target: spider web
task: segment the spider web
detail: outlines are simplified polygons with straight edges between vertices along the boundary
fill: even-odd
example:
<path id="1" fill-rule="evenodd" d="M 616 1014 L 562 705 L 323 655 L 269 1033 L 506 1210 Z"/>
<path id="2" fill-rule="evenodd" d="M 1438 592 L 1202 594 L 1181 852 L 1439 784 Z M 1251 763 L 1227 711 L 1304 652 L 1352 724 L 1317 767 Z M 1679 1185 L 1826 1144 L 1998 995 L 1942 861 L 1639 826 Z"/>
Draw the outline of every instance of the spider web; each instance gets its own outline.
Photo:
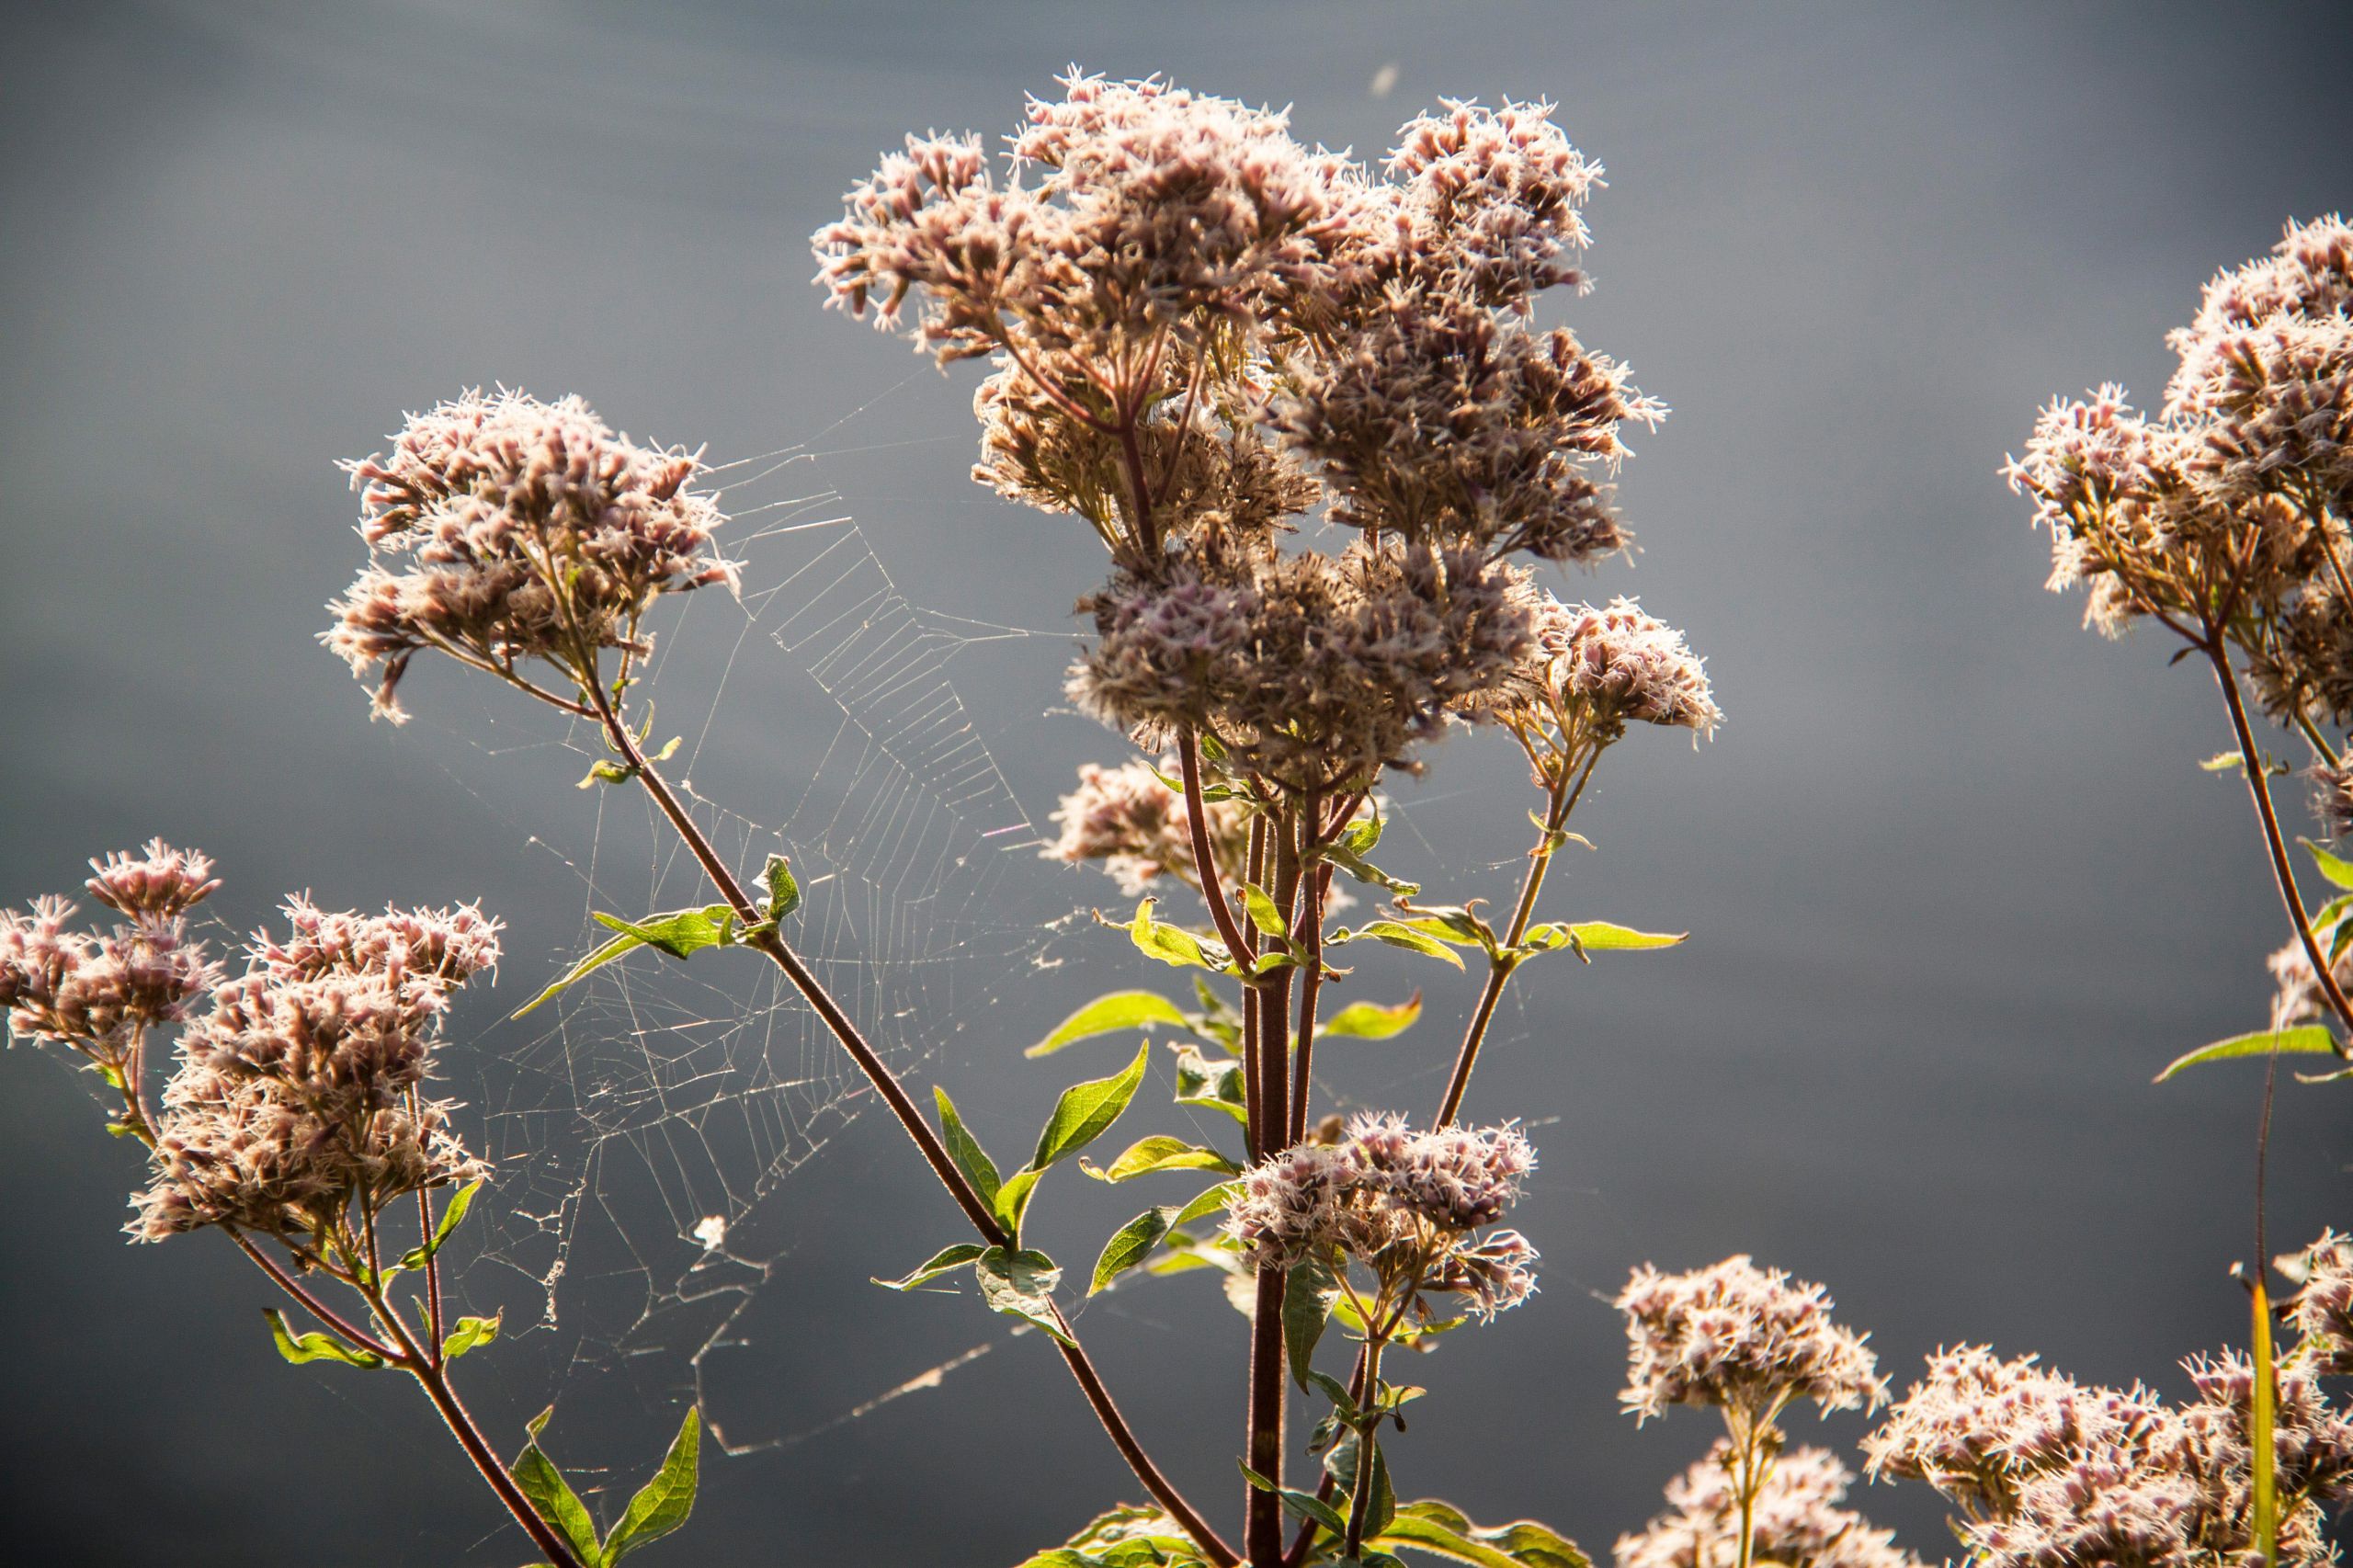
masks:
<path id="1" fill-rule="evenodd" d="M 734 517 L 721 544 L 745 566 L 740 597 L 715 588 L 665 602 L 656 658 L 632 696 L 641 722 L 653 696 L 648 750 L 680 740 L 662 769 L 722 855 L 749 883 L 769 853 L 787 855 L 805 896 L 786 935 L 885 1062 L 902 1076 L 921 1075 L 1024 974 L 1056 962 L 1036 894 L 1039 834 L 979 734 L 947 672 L 972 642 L 1042 634 L 944 617 L 909 603 L 833 488 L 806 488 L 817 454 L 790 449 L 711 471 Z M 705 953 L 684 964 L 642 949 L 594 971 L 502 1033 L 483 1058 L 477 1106 L 500 1197 L 474 1268 L 522 1276 L 540 1299 L 537 1330 L 556 1346 L 559 1375 L 634 1363 L 674 1394 L 689 1375 L 699 1398 L 707 1367 L 785 1251 L 772 1201 L 779 1187 L 877 1098 L 845 1051 L 774 967 L 744 955 Z M 540 813 L 585 823 L 579 848 L 545 827 L 531 841 L 576 879 L 583 898 L 574 954 L 607 939 L 592 911 L 629 916 L 714 903 L 718 894 L 641 789 L 596 784 L 593 808 Z M 562 768 L 567 783 L 608 756 L 591 726 L 575 726 L 557 764 L 542 745 L 519 748 L 541 788 Z M 528 971 L 524 997 L 563 967 Z"/>

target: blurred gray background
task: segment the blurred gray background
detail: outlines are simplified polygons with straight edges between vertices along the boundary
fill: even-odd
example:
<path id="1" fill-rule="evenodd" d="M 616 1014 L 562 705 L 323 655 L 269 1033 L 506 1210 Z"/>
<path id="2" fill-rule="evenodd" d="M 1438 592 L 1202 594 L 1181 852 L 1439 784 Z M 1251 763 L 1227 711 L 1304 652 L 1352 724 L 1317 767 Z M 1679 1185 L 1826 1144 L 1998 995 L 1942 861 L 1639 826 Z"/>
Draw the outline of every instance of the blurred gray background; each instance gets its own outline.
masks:
<path id="1" fill-rule="evenodd" d="M 311 641 L 358 559 L 338 459 L 372 450 L 402 414 L 479 382 L 586 394 L 617 426 L 735 458 L 802 442 L 824 454 L 766 493 L 829 488 L 915 606 L 1040 634 L 971 642 L 949 669 L 1016 799 L 1040 822 L 1077 763 L 1119 748 L 1057 704 L 1069 603 L 1100 571 L 1071 523 L 1017 511 L 968 483 L 970 382 L 820 310 L 804 238 L 904 131 L 1006 129 L 1067 62 L 1293 108 L 1300 135 L 1369 154 L 1439 95 L 1557 98 L 1570 136 L 1606 165 L 1590 297 L 1552 308 L 1676 410 L 1626 471 L 1623 501 L 1643 552 L 1562 592 L 1639 594 L 1704 652 L 1731 722 L 1709 746 L 1640 734 L 1609 758 L 1579 820 L 1600 851 L 1570 864 L 1545 907 L 1696 932 L 1678 952 L 1524 971 L 1472 1107 L 1534 1122 L 1544 1169 L 1517 1219 L 1546 1254 L 1543 1294 L 1414 1371 L 1436 1391 L 1392 1459 L 1407 1494 L 1449 1496 L 1481 1519 L 1538 1515 L 1602 1552 L 1711 1437 L 1700 1412 L 1640 1430 L 1615 1411 L 1622 1344 L 1606 1297 L 1636 1262 L 1690 1267 L 1740 1250 L 1827 1283 L 1901 1384 L 1934 1346 L 1986 1339 L 2091 1378 L 2183 1387 L 2176 1358 L 2242 1336 L 2259 1068 L 2149 1085 L 2172 1054 L 2264 1018 L 2263 958 L 2285 935 L 2241 785 L 2194 765 L 2228 742 L 2210 681 L 2152 635 L 2104 645 L 2042 586 L 2046 551 L 1995 472 L 2047 396 L 2116 377 L 2154 400 L 2201 280 L 2353 193 L 2353 55 L 2342 5 L 469 5 L 307 4 L 12 6 L 0 128 L 0 731 L 8 737 L 0 898 L 74 885 L 87 856 L 161 832 L 222 858 L 222 917 L 250 928 L 290 887 L 339 905 L 479 896 L 514 926 L 499 989 L 456 1017 L 452 1087 L 483 1102 L 504 1052 L 551 1050 L 546 1031 L 499 1023 L 581 939 L 580 855 L 608 840 L 555 723 L 430 671 L 408 732 L 368 723 L 358 689 Z M 413 1391 L 343 1369 L 285 1367 L 256 1321 L 264 1282 L 211 1239 L 133 1250 L 116 1233 L 136 1171 L 77 1076 L 19 1048 L 0 1099 L 0 1473 L 11 1555 L 40 1563 L 512 1564 L 526 1554 Z M 699 1517 L 655 1562 L 1009 1563 L 1135 1489 L 1048 1353 L 957 1296 L 890 1297 L 865 1285 L 956 1237 L 953 1216 L 884 1117 L 864 1113 L 773 1191 L 758 1217 L 771 1276 L 703 1384 L 733 1438 L 782 1444 L 709 1465 Z M 1234 1513 L 1242 1324 L 1196 1276 L 1097 1302 L 1084 1326 L 1140 1427 L 1220 1517 Z M 557 1457 L 642 1471 L 674 1426 L 697 1333 L 649 1335 L 643 1356 L 583 1355 L 570 1318 L 465 1364 L 500 1443 L 559 1391 Z M 994 1142 L 1017 1147 L 1061 1079 L 1017 1048 L 1095 990 L 1153 981 L 1115 934 L 1068 931 L 924 1057 Z M 1400 870 L 1461 893 L 1507 899 L 1529 801 L 1515 755 L 1486 736 L 1451 744 L 1401 803 Z M 664 700 L 699 718 L 723 670 L 756 765 L 697 784 L 761 823 L 785 822 L 796 762 L 839 726 L 786 658 L 744 662 L 692 622 L 676 641 Z M 2272 1160 L 2274 1250 L 2347 1222 L 2343 1089 L 2283 1086 Z M 1425 1106 L 1469 998 L 1449 971 L 1368 960 L 1363 995 L 1430 986 L 1423 1029 L 1329 1064 L 1345 1096 Z M 1025 855 L 1006 858 L 997 908 L 1009 928 L 1115 895 Z M 1074 1179 L 1051 1191 L 1045 1242 L 1076 1267 L 1134 1202 Z M 1933 1561 L 1946 1551 L 1931 1494 L 1870 1487 L 1860 1504 Z M 488 1261 L 460 1276 L 470 1301 L 537 1316 L 531 1279 Z M 982 1342 L 995 1348 L 926 1389 L 828 1427 L 873 1396 Z"/>

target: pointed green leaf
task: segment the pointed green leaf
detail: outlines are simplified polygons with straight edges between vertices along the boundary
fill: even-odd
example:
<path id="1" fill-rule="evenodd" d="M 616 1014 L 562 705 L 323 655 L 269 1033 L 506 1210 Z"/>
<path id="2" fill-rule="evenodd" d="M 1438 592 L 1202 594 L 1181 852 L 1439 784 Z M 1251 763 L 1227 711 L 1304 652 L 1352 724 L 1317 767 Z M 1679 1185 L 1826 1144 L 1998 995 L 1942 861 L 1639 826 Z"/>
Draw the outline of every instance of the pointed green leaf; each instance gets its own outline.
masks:
<path id="1" fill-rule="evenodd" d="M 1230 1175 L 1239 1173 L 1241 1166 L 1214 1149 L 1195 1145 L 1183 1139 L 1167 1135 L 1152 1135 L 1137 1142 L 1118 1156 L 1107 1170 L 1082 1162 L 1088 1175 L 1111 1183 L 1120 1183 L 1154 1172 L 1189 1169 L 1209 1169 Z"/>
<path id="2" fill-rule="evenodd" d="M 1096 998 L 1068 1017 L 1041 1041 L 1029 1048 L 1024 1055 L 1034 1058 L 1051 1054 L 1077 1040 L 1160 1023 L 1191 1028 L 1191 1019 L 1173 1002 L 1157 993 L 1136 990 L 1117 992 Z"/>
<path id="3" fill-rule="evenodd" d="M 940 1119 L 943 1138 L 953 1162 L 976 1188 L 984 1203 L 994 1206 L 1003 1181 L 995 1164 L 966 1128 L 946 1089 L 935 1085 L 935 1096 Z"/>
<path id="4" fill-rule="evenodd" d="M 508 1471 L 538 1515 L 571 1546 L 581 1564 L 599 1563 L 601 1553 L 594 1521 L 563 1474 L 539 1446 L 537 1436 L 548 1417 L 544 1414 L 531 1426 L 532 1437 Z"/>
<path id="5" fill-rule="evenodd" d="M 682 960 L 697 951 L 732 944 L 733 912 L 728 904 L 717 903 L 699 908 L 661 913 L 650 915 L 641 922 L 631 922 L 600 912 L 592 912 L 592 917 L 602 925 Z"/>
<path id="6" fill-rule="evenodd" d="M 1030 1166 L 1040 1172 L 1091 1143 L 1115 1122 L 1130 1103 L 1146 1074 L 1150 1046 L 1142 1044 L 1127 1069 L 1108 1078 L 1082 1082 L 1066 1090 L 1060 1097 L 1040 1135 Z"/>
<path id="7" fill-rule="evenodd" d="M 1180 927 L 1157 922 L 1152 913 L 1157 899 L 1146 897 L 1140 902 L 1129 929 L 1134 944 L 1141 951 L 1173 966 L 1191 966 L 1222 971 L 1232 967 L 1233 960 L 1222 944 L 1209 943 Z"/>
<path id="8" fill-rule="evenodd" d="M 1233 1060 L 1212 1060 L 1189 1044 L 1175 1045 L 1176 1092 L 1174 1104 L 1221 1110 L 1247 1125 L 1246 1094 L 1242 1063 Z"/>
<path id="9" fill-rule="evenodd" d="M 1318 1261 L 1309 1261 L 1292 1268 L 1285 1279 L 1282 1322 L 1287 1356 L 1295 1380 L 1302 1391 L 1308 1388 L 1313 1352 L 1322 1335 L 1339 1291 L 1338 1282 L 1328 1267 Z"/>
<path id="10" fill-rule="evenodd" d="M 483 1184 L 478 1179 L 459 1188 L 452 1193 L 432 1236 L 425 1244 L 405 1253 L 396 1267 L 400 1270 L 415 1271 L 422 1268 L 429 1258 L 438 1253 L 462 1222 L 475 1196 Z"/>
<path id="11" fill-rule="evenodd" d="M 461 1317 L 442 1342 L 440 1352 L 444 1360 L 452 1360 L 495 1338 L 500 1331 L 504 1309 L 490 1317 L 471 1316 Z"/>
<path id="12" fill-rule="evenodd" d="M 1540 952 L 1566 947 L 1576 951 L 1581 958 L 1594 951 L 1648 950 L 1676 946 L 1688 938 L 1688 933 L 1648 933 L 1608 922 L 1549 922 L 1531 927 L 1524 936 L 1522 947 Z"/>
<path id="13" fill-rule="evenodd" d="M 687 1521 L 695 1502 L 698 1482 L 700 1422 L 699 1406 L 689 1409 L 655 1476 L 633 1496 L 622 1517 L 603 1543 L 601 1562 L 609 1568 L 628 1552 L 679 1528 Z"/>
<path id="14" fill-rule="evenodd" d="M 1380 887 L 1400 897 L 1411 897 L 1422 891 L 1420 884 L 1395 877 L 1363 858 L 1361 854 L 1340 843 L 1328 846 L 1320 853 L 1320 858 L 1328 860 L 1362 884 Z"/>
<path id="15" fill-rule="evenodd" d="M 347 1344 L 322 1332 L 292 1335 L 281 1312 L 273 1307 L 263 1311 L 278 1350 L 288 1362 L 298 1365 L 316 1360 L 331 1360 L 368 1369 L 381 1369 L 388 1364 L 376 1354 Z"/>
<path id="16" fill-rule="evenodd" d="M 1323 1038 L 1347 1037 L 1379 1040 L 1394 1037 L 1416 1021 L 1422 1009 L 1421 994 L 1417 989 L 1406 1002 L 1392 1007 L 1368 1002 L 1352 1003 L 1318 1026 L 1317 1034 Z"/>
<path id="17" fill-rule="evenodd" d="M 1367 937 L 1443 960 L 1460 970 L 1464 968 L 1462 960 L 1448 945 L 1402 922 L 1384 918 L 1373 920 L 1353 933 L 1346 928 L 1335 932 L 1329 942 L 1334 945 Z"/>
<path id="18" fill-rule="evenodd" d="M 1034 1250 L 1011 1251 L 999 1245 L 985 1249 L 974 1267 L 983 1298 L 994 1311 L 1029 1323 L 1065 1344 L 1073 1343 L 1052 1310 L 1051 1294 L 1061 1272 L 1047 1255 Z"/>
<path id="19" fill-rule="evenodd" d="M 972 1264 L 984 1249 L 980 1244 L 966 1243 L 950 1245 L 935 1254 L 908 1275 L 897 1280 L 871 1279 L 872 1283 L 895 1290 L 909 1290 L 939 1276 Z"/>
<path id="20" fill-rule="evenodd" d="M 1120 1229 L 1108 1242 L 1095 1266 L 1087 1292 L 1091 1297 L 1109 1285 L 1119 1275 L 1142 1265 L 1169 1230 L 1176 1210 L 1174 1206 L 1159 1206 L 1142 1212 Z"/>
<path id="21" fill-rule="evenodd" d="M 1392 1521 L 1374 1543 L 1385 1547 L 1405 1547 L 1483 1568 L 1590 1568 L 1589 1559 L 1573 1542 L 1540 1524 L 1525 1520 L 1490 1529 L 1479 1529 L 1457 1510 L 1441 1502 L 1425 1501 L 1399 1506 Z"/>
<path id="22" fill-rule="evenodd" d="M 2342 889 L 2353 889 L 2353 862 L 2336 855 L 2310 839 L 2299 840 L 2312 856 L 2318 869 L 2328 881 Z"/>
<path id="23" fill-rule="evenodd" d="M 1287 1511 L 1301 1519 L 1312 1519 L 1336 1534 L 1346 1535 L 1346 1519 L 1329 1505 L 1311 1493 L 1281 1486 L 1243 1463 L 1239 1466 L 1251 1487 L 1279 1495 Z"/>
<path id="24" fill-rule="evenodd" d="M 1222 1212 L 1232 1200 L 1238 1187 L 1236 1183 L 1225 1182 L 1206 1189 L 1180 1209 L 1172 1219 L 1172 1225 L 1181 1226 L 1212 1214 Z"/>
<path id="25" fill-rule="evenodd" d="M 2337 1046 L 2332 1032 L 2324 1026 L 2313 1025 L 2275 1031 L 2258 1031 L 2216 1041 L 2179 1057 L 2165 1068 L 2154 1081 L 2161 1084 L 2188 1067 L 2213 1061 L 2249 1056 L 2267 1056 L 2276 1051 L 2284 1054 L 2337 1054 Z"/>
<path id="26" fill-rule="evenodd" d="M 1245 911 L 1254 926 L 1263 935 L 1281 939 L 1289 937 L 1288 922 L 1270 896 L 1255 884 L 1245 881 L 1242 887 Z"/>
<path id="27" fill-rule="evenodd" d="M 1032 1166 L 1025 1166 L 1006 1177 L 992 1204 L 993 1210 L 999 1221 L 1017 1240 L 1026 1216 L 1026 1210 L 1042 1171 Z"/>
<path id="28" fill-rule="evenodd" d="M 635 936 L 625 934 L 608 941 L 580 960 L 510 1017 L 517 1018 L 523 1017 L 587 974 L 642 944 Z"/>

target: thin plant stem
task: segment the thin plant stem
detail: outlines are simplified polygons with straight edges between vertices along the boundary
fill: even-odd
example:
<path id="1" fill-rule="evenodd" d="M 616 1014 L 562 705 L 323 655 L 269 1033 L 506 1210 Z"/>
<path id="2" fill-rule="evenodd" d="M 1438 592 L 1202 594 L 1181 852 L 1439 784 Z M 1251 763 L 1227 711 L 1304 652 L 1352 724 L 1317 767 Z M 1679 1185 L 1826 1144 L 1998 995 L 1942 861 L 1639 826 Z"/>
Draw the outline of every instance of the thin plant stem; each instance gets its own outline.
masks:
<path id="1" fill-rule="evenodd" d="M 303 1310 L 346 1343 L 394 1363 L 402 1361 L 402 1352 L 353 1325 L 317 1297 L 241 1232 L 224 1225 L 222 1229 L 233 1244 Z"/>
<path id="2" fill-rule="evenodd" d="M 1529 856 L 1529 866 L 1504 941 L 1506 949 L 1517 946 L 1525 935 L 1555 849 L 1555 839 L 1591 777 L 1602 748 L 1595 744 L 1581 771 L 1564 764 L 1551 788 L 1543 836 Z M 1435 1125 L 1441 1129 L 1452 1124 L 1459 1113 L 1483 1039 L 1515 964 L 1495 959 L 1452 1068 L 1435 1119 Z"/>
<path id="3" fill-rule="evenodd" d="M 1246 1440 L 1251 1470 L 1280 1484 L 1287 1402 L 1282 1312 L 1288 1272 L 1263 1263 L 1258 1266 L 1251 1329 Z M 1289 1125 L 1289 969 L 1284 969 L 1255 989 L 1261 1017 L 1258 1045 L 1262 1078 L 1258 1109 L 1261 1122 L 1256 1139 L 1262 1156 L 1272 1153 Z M 1302 809 L 1287 801 L 1270 831 L 1275 860 L 1273 900 L 1289 929 L 1303 876 L 1298 836 L 1303 831 Z M 1279 1568 L 1285 1551 L 1284 1513 L 1279 1496 L 1252 1485 L 1246 1492 L 1245 1551 L 1256 1568 Z"/>
<path id="4" fill-rule="evenodd" d="M 2278 890 L 2323 994 L 2338 1020 L 2353 1032 L 2353 1007 L 2334 975 L 2333 967 L 2317 938 L 2301 898 L 2268 789 L 2266 766 L 2252 732 L 2235 673 L 2219 634 L 2210 628 L 2208 638 L 2200 645 L 2211 663 L 2230 715 L 2250 794 L 2254 801 Z"/>
<path id="5" fill-rule="evenodd" d="M 1378 1423 L 1358 1431 L 1356 1477 L 1351 1489 L 1351 1505 L 1347 1522 L 1344 1559 L 1352 1561 L 1359 1557 L 1369 1517 L 1378 1448 L 1373 1433 Z M 1379 1367 L 1383 1343 L 1380 1338 L 1367 1340 L 1364 1349 L 1366 1399 L 1378 1392 Z"/>
<path id="6" fill-rule="evenodd" d="M 1014 1239 L 956 1165 L 907 1092 L 816 976 L 807 969 L 779 931 L 771 927 L 749 943 L 778 966 L 868 1078 L 980 1234 L 992 1245 L 1010 1246 Z M 1057 1308 L 1056 1319 L 1069 1337 L 1054 1342 L 1106 1431 L 1143 1485 L 1219 1568 L 1234 1568 L 1240 1559 L 1151 1460 Z M 749 893 L 654 767 L 593 676 L 581 687 L 597 708 L 608 741 L 625 760 L 723 899 L 747 926 L 758 924 L 760 915 Z"/>

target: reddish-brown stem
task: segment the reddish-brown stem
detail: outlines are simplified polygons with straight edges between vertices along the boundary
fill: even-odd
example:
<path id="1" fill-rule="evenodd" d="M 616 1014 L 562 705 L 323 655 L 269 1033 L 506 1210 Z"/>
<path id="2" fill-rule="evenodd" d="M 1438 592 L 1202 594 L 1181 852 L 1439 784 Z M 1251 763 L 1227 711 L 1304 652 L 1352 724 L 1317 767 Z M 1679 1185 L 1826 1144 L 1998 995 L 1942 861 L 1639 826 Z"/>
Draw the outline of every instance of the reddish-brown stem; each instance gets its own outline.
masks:
<path id="1" fill-rule="evenodd" d="M 1323 973 L 1322 954 L 1322 921 L 1334 870 L 1328 862 L 1317 865 L 1312 878 L 1298 936 L 1309 957 L 1303 971 L 1293 1057 L 1289 1142 L 1297 1143 L 1305 1138 L 1313 1047 Z"/>
<path id="2" fill-rule="evenodd" d="M 315 1296 L 239 1231 L 224 1226 L 223 1230 L 233 1243 L 304 1311 L 336 1335 L 356 1347 L 397 1364 L 403 1358 L 400 1351 L 351 1324 Z"/>
<path id="3" fill-rule="evenodd" d="M 1263 1266 L 1257 1270 L 1250 1341 L 1249 1393 L 1245 1441 L 1251 1470 L 1280 1484 L 1284 1455 L 1285 1374 L 1281 1319 L 1287 1276 L 1281 1269 Z M 1282 1505 L 1278 1494 L 1247 1487 L 1244 1549 L 1252 1568 L 1279 1568 L 1285 1551 Z"/>
<path id="4" fill-rule="evenodd" d="M 1015 1241 L 956 1165 L 915 1103 L 840 1006 L 775 928 L 769 928 L 749 943 L 779 967 L 861 1070 L 983 1239 L 993 1245 L 1007 1246 Z M 1114 1443 L 1152 1495 L 1211 1559 L 1215 1568 L 1233 1568 L 1241 1561 L 1150 1459 L 1074 1336 L 1056 1346 Z M 592 676 L 582 687 L 596 705 L 609 743 L 619 751 L 716 889 L 747 927 L 758 925 L 760 915 L 746 890 L 662 778 Z"/>
<path id="5" fill-rule="evenodd" d="M 2235 675 L 2221 637 L 2210 628 L 2207 639 L 2199 644 L 2211 662 L 2230 715 L 2247 784 L 2256 807 L 2277 887 L 2293 927 L 2331 1009 L 2348 1031 L 2353 1031 L 2353 1008 L 2333 973 L 2333 967 L 2319 942 L 2303 906 L 2269 792 L 2265 765 L 2251 727 Z"/>
<path id="6" fill-rule="evenodd" d="M 409 1369 L 483 1477 L 554 1568 L 584 1568 L 579 1558 L 561 1534 L 542 1517 L 523 1494 L 488 1443 L 449 1380 L 445 1368 L 438 1364 L 413 1365 Z"/>
<path id="7" fill-rule="evenodd" d="M 1253 949 L 1235 919 L 1211 841 L 1201 780 L 1198 737 L 1189 728 L 1179 732 L 1177 745 L 1181 779 L 1186 801 L 1188 828 L 1198 880 L 1219 934 L 1230 952 L 1238 957 Z"/>
<path id="8" fill-rule="evenodd" d="M 1351 1489 L 1351 1505 L 1344 1543 L 1343 1562 L 1358 1559 L 1369 1516 L 1374 1468 L 1378 1455 L 1378 1446 L 1373 1434 L 1378 1422 L 1359 1431 L 1357 1471 Z M 1382 1340 L 1375 1337 L 1365 1342 L 1363 1356 L 1367 1400 L 1377 1394 L 1380 1361 L 1382 1346 Z"/>
<path id="9" fill-rule="evenodd" d="M 1554 841 L 1597 765 L 1601 747 L 1596 745 L 1571 787 L 1572 767 L 1565 762 L 1551 789 L 1543 837 L 1530 856 L 1530 863 L 1503 944 L 1507 949 L 1517 946 L 1525 935 L 1554 850 Z M 1487 1028 L 1515 966 L 1508 961 L 1495 960 L 1459 1051 L 1434 1120 L 1438 1129 L 1450 1125 L 1458 1115 Z"/>

